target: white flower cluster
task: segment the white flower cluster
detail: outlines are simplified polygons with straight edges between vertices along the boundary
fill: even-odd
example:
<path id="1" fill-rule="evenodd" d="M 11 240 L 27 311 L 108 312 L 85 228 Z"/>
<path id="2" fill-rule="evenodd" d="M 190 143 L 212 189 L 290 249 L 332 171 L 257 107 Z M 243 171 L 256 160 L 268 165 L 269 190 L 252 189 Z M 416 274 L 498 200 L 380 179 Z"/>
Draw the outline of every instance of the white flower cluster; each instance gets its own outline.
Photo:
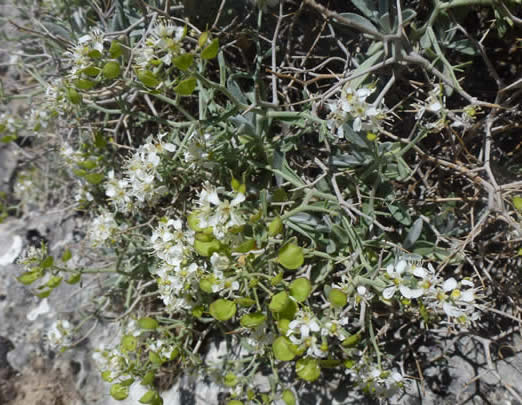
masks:
<path id="1" fill-rule="evenodd" d="M 70 111 L 74 108 L 72 104 L 67 96 L 66 86 L 63 79 L 59 78 L 47 84 L 44 99 L 44 101 L 41 107 L 42 110 L 46 110 L 52 115 L 57 115 L 61 116 Z M 67 118 L 71 119 L 74 117 L 69 117 Z"/>
<path id="2" fill-rule="evenodd" d="M 367 394 L 376 396 L 382 398 L 390 398 L 400 390 L 405 383 L 404 377 L 397 371 L 392 371 L 382 370 L 374 364 L 368 364 L 362 363 L 357 366 L 347 371 L 352 377 L 357 385 Z"/>
<path id="3" fill-rule="evenodd" d="M 113 171 L 109 172 L 108 179 L 105 185 L 105 192 L 111 201 L 116 210 L 122 212 L 130 212 L 133 208 L 143 206 L 145 202 L 151 201 L 158 197 L 164 191 L 164 187 L 157 186 L 156 181 L 162 179 L 159 170 L 163 155 L 167 152 L 173 152 L 177 149 L 174 144 L 162 141 L 166 134 L 160 134 L 156 142 L 150 136 L 145 143 L 139 147 L 126 163 L 125 168 L 126 177 L 122 179 L 116 177 Z"/>
<path id="4" fill-rule="evenodd" d="M 161 339 L 156 339 L 155 341 L 149 342 L 147 346 L 149 351 L 151 351 L 155 353 L 163 359 L 161 360 L 171 360 L 175 357 L 176 353 L 176 348 L 173 344 L 168 344 L 165 340 Z"/>
<path id="5" fill-rule="evenodd" d="M 159 267 L 152 271 L 157 278 L 158 287 L 160 295 L 168 311 L 172 312 L 176 312 L 181 309 L 186 309 L 190 308 L 190 303 L 186 302 L 184 298 L 187 293 L 197 291 L 198 279 L 202 272 L 198 264 L 191 261 L 194 239 L 194 232 L 189 229 L 183 229 L 183 224 L 181 220 L 177 219 L 162 219 L 152 234 L 150 241 L 155 254 L 162 261 Z"/>
<path id="6" fill-rule="evenodd" d="M 30 129 L 36 132 L 40 131 L 42 129 L 46 129 L 48 126 L 50 118 L 49 112 L 45 109 L 38 108 L 40 109 L 32 109 L 28 118 L 28 125 Z"/>
<path id="7" fill-rule="evenodd" d="M 104 244 L 108 240 L 114 236 L 120 229 L 120 228 L 111 212 L 107 211 L 103 212 L 92 221 L 89 227 L 87 234 L 88 239 L 90 240 L 93 246 L 98 246 Z"/>
<path id="8" fill-rule="evenodd" d="M 327 357 L 328 353 L 328 347 L 327 338 L 331 337 L 341 341 L 347 337 L 347 333 L 343 331 L 343 326 L 348 324 L 348 318 L 344 317 L 339 319 L 327 319 L 319 320 L 311 311 L 304 309 L 300 309 L 296 314 L 293 320 L 289 323 L 286 335 L 291 342 L 299 346 L 301 350 L 306 351 L 307 357 L 322 358 Z"/>
<path id="9" fill-rule="evenodd" d="M 138 48 L 135 60 L 137 65 L 143 69 L 153 67 L 157 69 L 163 65 L 170 66 L 173 58 L 181 53 L 182 47 L 182 41 L 185 36 L 185 29 L 181 27 L 176 26 L 169 21 L 159 20 L 150 32 L 142 47 Z"/>
<path id="10" fill-rule="evenodd" d="M 74 78 L 79 77 L 83 71 L 85 69 L 92 65 L 92 59 L 97 59 L 103 55 L 104 49 L 104 43 L 107 42 L 102 31 L 95 27 L 90 33 L 83 36 L 78 39 L 78 44 L 64 54 L 71 61 L 70 75 Z"/>
<path id="11" fill-rule="evenodd" d="M 212 271 L 212 275 L 210 279 L 212 284 L 212 292 L 217 293 L 221 295 L 230 295 L 234 291 L 239 290 L 239 282 L 233 278 L 227 278 L 226 273 L 231 268 L 231 264 L 229 259 L 225 256 L 221 255 L 217 253 L 213 253 L 210 260 L 211 264 Z"/>
<path id="12" fill-rule="evenodd" d="M 382 293 L 383 298 L 389 300 L 394 297 L 398 291 L 403 298 L 410 300 L 415 299 L 421 300 L 427 308 L 438 313 L 444 312 L 448 318 L 464 323 L 470 320 L 475 320 L 477 316 L 474 305 L 475 298 L 477 290 L 472 281 L 465 279 L 458 282 L 452 277 L 446 280 L 444 280 L 436 275 L 434 269 L 430 266 L 426 268 L 419 266 L 415 263 L 403 259 L 399 259 L 396 264 L 389 264 L 386 268 L 386 278 L 390 281 L 392 285 L 384 289 Z"/>
<path id="13" fill-rule="evenodd" d="M 121 352 L 119 348 L 114 348 L 110 350 L 105 350 L 102 346 L 93 353 L 92 357 L 98 370 L 101 372 L 102 377 L 105 381 L 112 382 L 125 375 L 125 372 L 128 368 L 128 358 Z"/>
<path id="14" fill-rule="evenodd" d="M 337 136 L 341 138 L 345 136 L 343 127 L 347 122 L 352 121 L 352 127 L 355 132 L 364 131 L 374 131 L 379 128 L 386 115 L 385 109 L 368 103 L 367 98 L 374 92 L 374 88 L 364 87 L 356 89 L 348 87 L 344 87 L 341 93 L 341 97 L 335 102 L 329 104 L 331 112 L 328 118 L 328 127 L 336 132 Z"/>
<path id="15" fill-rule="evenodd" d="M 245 201 L 245 195 L 238 192 L 232 200 L 225 199 L 221 200 L 218 193 L 223 191 L 222 189 L 214 187 L 208 183 L 206 183 L 199 195 L 199 216 L 199 226 L 202 228 L 212 227 L 214 236 L 219 240 L 223 240 L 232 228 L 246 224 L 239 209 L 241 203 Z"/>
<path id="16" fill-rule="evenodd" d="M 0 136 L 1 134 L 5 135 L 10 133 L 11 134 L 15 134 L 18 130 L 16 121 L 14 117 L 6 113 L 2 113 L 0 116 Z"/>
<path id="17" fill-rule="evenodd" d="M 47 338 L 50 346 L 54 349 L 65 348 L 72 344 L 73 325 L 69 321 L 65 320 L 56 320 L 51 326 L 47 334 Z"/>
<path id="18" fill-rule="evenodd" d="M 199 242 L 194 231 L 185 227 L 180 219 L 166 219 L 161 220 L 151 236 L 150 243 L 156 257 L 160 258 L 160 265 L 152 271 L 156 278 L 160 295 L 168 311 L 175 312 L 191 308 L 195 302 L 191 296 L 200 293 L 200 281 L 205 284 L 207 292 L 229 297 L 241 287 L 236 279 L 235 264 L 226 256 L 213 251 L 209 260 L 198 260 L 199 255 L 195 249 L 195 244 Z M 236 236 L 231 231 L 233 227 L 240 226 L 245 223 L 239 210 L 240 203 L 245 200 L 245 196 L 239 192 L 232 201 L 220 198 L 217 191 L 224 192 L 207 184 L 200 193 L 198 203 L 198 208 L 195 212 L 198 227 L 207 231 L 198 237 L 209 238 L 215 242 L 222 241 L 228 242 Z"/>
<path id="19" fill-rule="evenodd" d="M 211 134 L 207 133 L 200 135 L 195 132 L 191 136 L 187 145 L 184 152 L 184 159 L 187 164 L 189 168 L 202 167 L 210 168 L 210 163 L 208 159 L 209 155 L 208 151 L 212 150 L 212 146 L 211 141 L 212 137 Z"/>

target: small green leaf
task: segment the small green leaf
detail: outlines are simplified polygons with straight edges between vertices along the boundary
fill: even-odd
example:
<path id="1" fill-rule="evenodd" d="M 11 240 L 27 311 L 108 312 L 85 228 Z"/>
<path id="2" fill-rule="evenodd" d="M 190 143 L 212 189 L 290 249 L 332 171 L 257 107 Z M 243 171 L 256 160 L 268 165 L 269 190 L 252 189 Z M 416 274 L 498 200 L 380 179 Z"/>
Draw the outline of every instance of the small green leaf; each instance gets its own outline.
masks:
<path id="1" fill-rule="evenodd" d="M 514 207 L 520 212 L 522 213 L 522 197 L 520 196 L 514 196 L 512 199 Z"/>
<path id="2" fill-rule="evenodd" d="M 96 84 L 96 82 L 90 80 L 82 79 L 78 79 L 73 82 L 73 83 L 75 87 L 81 90 L 89 90 L 93 88 Z"/>
<path id="3" fill-rule="evenodd" d="M 51 289 L 53 289 L 57 287 L 61 284 L 63 278 L 59 276 L 53 276 L 45 285 Z"/>
<path id="4" fill-rule="evenodd" d="M 123 335 L 121 342 L 122 349 L 128 352 L 133 352 L 136 350 L 137 344 L 137 338 L 131 335 L 125 335 L 124 337 Z"/>
<path id="5" fill-rule="evenodd" d="M 297 347 L 285 336 L 280 336 L 276 338 L 272 344 L 272 348 L 274 355 L 277 360 L 284 361 L 290 361 L 294 359 L 296 355 L 296 351 Z"/>
<path id="6" fill-rule="evenodd" d="M 224 299 L 219 299 L 210 304 L 209 311 L 212 316 L 219 321 L 225 321 L 231 319 L 235 315 L 236 311 L 236 306 L 235 302 Z"/>
<path id="7" fill-rule="evenodd" d="M 129 394 L 129 388 L 121 384 L 115 384 L 113 385 L 112 385 L 110 390 L 110 394 L 114 399 L 119 400 L 123 400 L 127 398 Z"/>
<path id="8" fill-rule="evenodd" d="M 49 268 L 53 265 L 54 261 L 54 257 L 52 256 L 47 256 L 40 264 L 40 266 L 44 269 Z"/>
<path id="9" fill-rule="evenodd" d="M 138 79 L 147 87 L 152 88 L 156 88 L 160 83 L 160 82 L 154 74 L 154 73 L 148 70 L 139 70 L 137 74 Z"/>
<path id="10" fill-rule="evenodd" d="M 153 383 L 154 381 L 155 375 L 153 371 L 150 371 L 146 373 L 141 382 L 142 385 L 149 385 Z"/>
<path id="11" fill-rule="evenodd" d="M 344 307 L 347 303 L 347 296 L 342 290 L 337 288 L 332 288 L 329 293 L 328 298 L 329 302 L 335 307 L 339 308 Z"/>
<path id="12" fill-rule="evenodd" d="M 268 226 L 268 234 L 270 237 L 274 237 L 282 233 L 283 231 L 283 224 L 281 219 L 279 216 L 272 220 Z"/>
<path id="13" fill-rule="evenodd" d="M 105 148 L 107 144 L 107 140 L 104 136 L 102 132 L 98 132 L 95 134 L 95 138 L 94 142 L 95 146 L 99 149 L 101 149 Z"/>
<path id="14" fill-rule="evenodd" d="M 104 179 L 104 174 L 102 173 L 89 173 L 84 176 L 85 180 L 89 183 L 93 185 L 96 185 L 101 183 Z"/>
<path id="15" fill-rule="evenodd" d="M 403 247 L 407 249 L 412 248 L 419 238 L 421 234 L 423 228 L 423 224 L 424 222 L 422 218 L 418 218 L 413 224 L 410 228 L 406 237 L 403 243 Z"/>
<path id="16" fill-rule="evenodd" d="M 143 404 L 151 404 L 154 400 L 156 398 L 157 394 L 155 391 L 151 390 L 150 390 L 144 394 L 138 401 Z"/>
<path id="17" fill-rule="evenodd" d="M 76 176 L 81 177 L 85 177 L 87 175 L 87 171 L 82 169 L 73 169 L 73 172 Z"/>
<path id="18" fill-rule="evenodd" d="M 281 248 L 279 252 L 278 258 L 278 262 L 284 267 L 289 270 L 293 270 L 297 269 L 302 266 L 304 262 L 304 258 L 303 249 L 297 245 L 293 243 L 289 243 Z"/>
<path id="19" fill-rule="evenodd" d="M 52 291 L 52 289 L 47 289 L 49 290 L 46 290 L 35 295 L 39 298 L 42 299 L 49 297 Z"/>
<path id="20" fill-rule="evenodd" d="M 202 32 L 198 40 L 198 44 L 200 48 L 204 46 L 206 43 L 209 37 L 209 33 L 206 31 L 204 32 Z"/>
<path id="21" fill-rule="evenodd" d="M 151 362 L 152 363 L 156 365 L 160 365 L 164 363 L 164 362 L 160 356 L 156 353 L 152 351 L 150 352 L 149 353 L 149 359 Z"/>
<path id="22" fill-rule="evenodd" d="M 238 376 L 230 372 L 225 375 L 223 383 L 224 383 L 224 385 L 230 388 L 234 387 L 236 386 L 238 382 Z"/>
<path id="23" fill-rule="evenodd" d="M 190 228 L 194 231 L 197 232 L 201 232 L 208 235 L 212 235 L 213 231 L 212 227 L 202 228 L 199 226 L 200 220 L 199 216 L 201 215 L 201 211 L 195 210 L 188 215 L 187 219 L 187 223 Z"/>
<path id="24" fill-rule="evenodd" d="M 208 257 L 212 255 L 213 253 L 218 251 L 221 247 L 221 245 L 219 241 L 215 239 L 214 239 L 209 242 L 204 242 L 196 239 L 194 242 L 194 248 L 198 254 L 199 253 L 202 256 Z"/>
<path id="25" fill-rule="evenodd" d="M 249 307 L 255 304 L 256 302 L 255 300 L 250 298 L 245 297 L 241 297 L 237 299 L 236 298 L 236 303 L 240 306 L 245 307 Z"/>
<path id="26" fill-rule="evenodd" d="M 87 160 L 83 161 L 80 161 L 76 164 L 80 167 L 87 170 L 91 170 L 97 167 L 98 165 L 98 163 L 94 160 Z"/>
<path id="27" fill-rule="evenodd" d="M 108 61 L 104 66 L 102 72 L 104 77 L 109 80 L 115 79 L 120 76 L 121 71 L 119 63 L 115 61 Z"/>
<path id="28" fill-rule="evenodd" d="M 406 210 L 402 205 L 398 204 L 399 205 L 389 205 L 388 208 L 393 218 L 403 225 L 407 226 L 411 225 L 412 221 L 411 217 Z"/>
<path id="29" fill-rule="evenodd" d="M 204 306 L 200 305 L 195 307 L 192 309 L 192 314 L 194 317 L 199 319 L 200 318 L 203 316 L 204 312 L 205 311 Z"/>
<path id="30" fill-rule="evenodd" d="M 201 54 L 201 58 L 207 60 L 215 58 L 217 56 L 219 49 L 219 42 L 218 38 L 215 38 L 207 47 L 202 50 Z"/>
<path id="31" fill-rule="evenodd" d="M 73 104 L 79 104 L 82 102 L 82 98 L 81 94 L 79 94 L 77 90 L 73 88 L 68 88 L 66 91 L 69 101 Z"/>
<path id="32" fill-rule="evenodd" d="M 346 12 L 347 13 L 340 13 L 344 20 L 343 21 L 337 20 L 339 21 L 335 21 L 340 24 L 349 26 L 351 28 L 359 26 L 366 28 L 369 31 L 378 32 L 375 26 L 366 18 L 358 14 Z"/>
<path id="33" fill-rule="evenodd" d="M 310 294 L 312 290 L 312 286 L 309 280 L 305 278 L 300 278 L 293 280 L 289 287 L 290 291 L 290 294 L 296 301 L 300 303 L 306 300 Z"/>
<path id="34" fill-rule="evenodd" d="M 81 273 L 77 273 L 72 275 L 66 281 L 66 283 L 71 284 L 71 285 L 74 284 L 78 283 L 81 279 Z"/>
<path id="35" fill-rule="evenodd" d="M 121 385 L 127 387 L 131 386 L 135 380 L 132 377 L 121 381 L 120 382 Z"/>
<path id="36" fill-rule="evenodd" d="M 158 321 L 150 317 L 145 317 L 138 320 L 138 326 L 142 329 L 151 330 L 156 329 L 159 325 Z"/>
<path id="37" fill-rule="evenodd" d="M 282 312 L 289 303 L 290 300 L 286 291 L 282 291 L 272 296 L 271 300 L 269 304 L 269 309 L 273 312 Z"/>
<path id="38" fill-rule="evenodd" d="M 305 381 L 312 382 L 318 379 L 320 375 L 320 368 L 319 364 L 317 360 L 312 358 L 305 358 L 299 359 L 296 363 L 296 371 L 298 376 Z"/>
<path id="39" fill-rule="evenodd" d="M 273 316 L 277 319 L 285 318 L 291 320 L 293 320 L 298 309 L 297 304 L 294 300 L 289 300 L 289 301 L 286 307 L 281 312 L 273 314 L 275 315 Z"/>
<path id="40" fill-rule="evenodd" d="M 122 46 L 121 45 L 118 41 L 114 40 L 111 43 L 110 47 L 109 52 L 110 57 L 115 59 L 121 56 L 123 52 Z"/>
<path id="41" fill-rule="evenodd" d="M 211 294 L 213 293 L 213 288 L 212 288 L 215 283 L 215 280 L 213 276 L 204 276 L 199 282 L 199 288 L 204 292 Z"/>
<path id="42" fill-rule="evenodd" d="M 195 77 L 191 77 L 180 82 L 174 89 L 175 92 L 179 95 L 183 96 L 187 96 L 191 95 L 194 91 L 196 87 L 197 83 L 197 81 Z"/>
<path id="43" fill-rule="evenodd" d="M 283 280 L 284 274 L 282 271 L 280 272 L 270 280 L 272 286 L 276 286 L 277 285 Z"/>
<path id="44" fill-rule="evenodd" d="M 286 405 L 296 405 L 296 398 L 294 394 L 291 390 L 287 389 L 282 393 L 282 398 L 285 404 Z"/>
<path id="45" fill-rule="evenodd" d="M 111 370 L 107 370 L 101 373 L 101 377 L 104 381 L 109 382 L 109 383 L 113 381 L 113 378 L 111 376 L 112 372 Z"/>
<path id="46" fill-rule="evenodd" d="M 246 253 L 256 248 L 256 240 L 254 239 L 248 239 L 244 241 L 243 241 L 240 245 L 233 249 L 233 252 L 240 253 Z"/>
<path id="47" fill-rule="evenodd" d="M 202 232 L 198 232 L 195 236 L 196 240 L 198 240 L 202 242 L 210 242 L 215 239 L 213 235 L 214 234 L 207 234 Z"/>
<path id="48" fill-rule="evenodd" d="M 240 323 L 242 327 L 249 328 L 254 328 L 260 325 L 266 320 L 266 316 L 264 313 L 260 312 L 255 312 L 257 313 L 246 314 L 241 317 Z"/>
<path id="49" fill-rule="evenodd" d="M 100 59 L 102 57 L 102 53 L 99 51 L 95 49 L 94 49 L 90 51 L 89 50 L 88 56 L 93 59 Z"/>
<path id="50" fill-rule="evenodd" d="M 70 249 L 67 248 L 62 255 L 61 260 L 61 261 L 65 263 L 65 262 L 69 261 L 72 257 L 72 253 L 71 253 Z"/>
<path id="51" fill-rule="evenodd" d="M 6 135 L 0 138 L 0 142 L 4 143 L 6 144 L 11 142 L 17 139 L 17 136 L 15 135 Z"/>
<path id="52" fill-rule="evenodd" d="M 321 368 L 335 368 L 341 365 L 342 364 L 340 360 L 336 359 L 322 359 L 318 361 Z"/>
<path id="53" fill-rule="evenodd" d="M 362 336 L 358 333 L 357 333 L 349 336 L 342 341 L 342 346 L 345 347 L 352 347 L 356 345 L 359 341 L 361 337 Z"/>
<path id="54" fill-rule="evenodd" d="M 189 53 L 188 53 L 177 56 L 173 60 L 173 64 L 179 69 L 183 71 L 187 71 L 191 66 L 193 63 L 194 58 L 193 54 Z"/>
<path id="55" fill-rule="evenodd" d="M 92 77 L 96 77 L 101 73 L 101 69 L 95 66 L 92 66 L 92 65 L 84 69 L 83 70 L 82 72 L 88 76 Z"/>
<path id="56" fill-rule="evenodd" d="M 39 279 L 43 276 L 43 272 L 39 270 L 37 271 L 31 271 L 24 273 L 17 278 L 17 280 L 21 283 L 25 285 L 29 285 L 33 283 L 35 281 Z"/>
<path id="57" fill-rule="evenodd" d="M 238 400 L 232 400 L 228 401 L 226 405 L 244 405 L 242 401 Z"/>

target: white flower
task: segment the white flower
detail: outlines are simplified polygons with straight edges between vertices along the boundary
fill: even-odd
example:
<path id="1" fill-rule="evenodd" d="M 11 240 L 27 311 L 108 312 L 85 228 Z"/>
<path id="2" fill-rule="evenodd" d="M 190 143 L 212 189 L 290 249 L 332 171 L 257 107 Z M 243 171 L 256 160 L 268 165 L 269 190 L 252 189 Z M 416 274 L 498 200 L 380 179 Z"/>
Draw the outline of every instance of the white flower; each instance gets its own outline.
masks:
<path id="1" fill-rule="evenodd" d="M 336 129 L 337 135 L 340 137 L 344 136 L 343 126 L 348 120 L 353 120 L 352 126 L 354 131 L 358 132 L 362 130 L 374 130 L 380 126 L 382 121 L 385 117 L 385 111 L 367 102 L 367 98 L 373 93 L 374 89 L 366 87 L 360 88 L 356 90 L 350 87 L 346 87 L 342 90 L 340 99 L 335 103 L 330 103 L 329 105 L 331 112 L 329 116 L 328 125 L 330 129 Z"/>
<path id="2" fill-rule="evenodd" d="M 108 179 L 105 185 L 105 193 L 111 201 L 115 209 L 119 211 L 125 212 L 129 211 L 132 204 L 129 187 L 129 183 L 127 180 L 121 179 L 116 178 L 113 170 L 111 170 L 108 175 Z"/>
<path id="3" fill-rule="evenodd" d="M 389 277 L 395 285 L 385 288 L 382 294 L 385 299 L 391 299 L 397 290 L 399 290 L 402 296 L 408 299 L 415 299 L 420 297 L 425 293 L 425 289 L 419 286 L 419 280 L 411 276 L 413 276 L 422 279 L 428 275 L 427 271 L 423 268 L 409 263 L 404 259 L 400 259 L 396 265 L 390 264 L 387 266 L 386 271 Z"/>
<path id="4" fill-rule="evenodd" d="M 307 338 L 306 338 L 303 344 L 308 347 L 306 354 L 307 356 L 317 358 L 322 358 L 327 357 L 328 353 L 327 351 L 322 349 L 325 348 L 322 343 L 317 336 L 311 336 Z"/>
<path id="5" fill-rule="evenodd" d="M 348 324 L 349 321 L 347 317 L 345 317 L 338 320 L 334 320 L 332 319 L 324 322 L 321 328 L 321 335 L 326 336 L 335 337 L 340 340 L 344 340 L 345 338 L 344 334 L 342 333 L 344 325 Z"/>
<path id="6" fill-rule="evenodd" d="M 96 246 L 102 244 L 107 240 L 113 236 L 118 230 L 119 232 L 119 227 L 115 220 L 113 214 L 109 212 L 104 212 L 93 220 L 90 227 L 88 231 L 88 237 L 95 247 Z"/>
<path id="7" fill-rule="evenodd" d="M 302 343 L 304 340 L 310 336 L 310 332 L 319 332 L 321 329 L 318 321 L 314 314 L 310 312 L 302 310 L 299 310 L 296 315 L 294 320 L 290 321 L 288 328 L 287 335 L 292 342 L 296 344 Z M 297 338 L 296 334 L 299 334 L 299 338 Z"/>
<path id="8" fill-rule="evenodd" d="M 47 334 L 47 336 L 50 346 L 55 349 L 62 347 L 66 347 L 72 343 L 72 337 L 73 325 L 69 321 L 65 320 L 57 320 L 51 325 L 50 329 Z"/>
<path id="9" fill-rule="evenodd" d="M 199 200 L 200 209 L 199 210 L 199 226 L 202 228 L 212 227 L 214 235 L 217 239 L 222 240 L 230 228 L 244 224 L 244 221 L 239 211 L 239 206 L 245 199 L 244 194 L 238 193 L 232 201 L 226 200 L 221 201 L 218 193 L 219 189 L 207 184 L 206 184 L 200 193 Z"/>

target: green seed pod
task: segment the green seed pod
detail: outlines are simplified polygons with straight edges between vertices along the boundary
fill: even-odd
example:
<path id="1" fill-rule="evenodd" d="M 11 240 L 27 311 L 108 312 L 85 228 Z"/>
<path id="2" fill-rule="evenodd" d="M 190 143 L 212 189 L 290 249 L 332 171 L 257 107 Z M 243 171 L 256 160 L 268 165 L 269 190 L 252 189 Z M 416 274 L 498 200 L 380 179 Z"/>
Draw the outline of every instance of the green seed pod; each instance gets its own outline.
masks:
<path id="1" fill-rule="evenodd" d="M 119 63 L 115 61 L 110 61 L 105 64 L 103 68 L 102 73 L 105 78 L 110 80 L 115 79 L 120 76 L 120 71 L 121 71 Z"/>
<path id="2" fill-rule="evenodd" d="M 279 216 L 272 220 L 268 226 L 268 234 L 270 237 L 274 237 L 282 233 L 283 231 L 283 224 L 281 219 Z"/>
<path id="3" fill-rule="evenodd" d="M 337 288 L 335 288 L 330 291 L 328 298 L 329 302 L 335 307 L 344 307 L 347 303 L 347 297 L 345 293 L 341 290 Z"/>

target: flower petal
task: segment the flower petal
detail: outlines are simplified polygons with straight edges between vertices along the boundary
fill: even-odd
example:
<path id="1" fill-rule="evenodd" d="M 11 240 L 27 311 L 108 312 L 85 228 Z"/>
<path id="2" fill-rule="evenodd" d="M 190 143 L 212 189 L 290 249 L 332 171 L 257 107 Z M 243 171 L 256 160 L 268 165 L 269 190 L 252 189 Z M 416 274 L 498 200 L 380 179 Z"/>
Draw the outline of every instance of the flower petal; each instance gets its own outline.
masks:
<path id="1" fill-rule="evenodd" d="M 424 291 L 423 289 L 412 289 L 406 286 L 400 284 L 399 289 L 400 291 L 403 296 L 409 299 L 418 298 L 423 295 Z"/>
<path id="2" fill-rule="evenodd" d="M 422 267 L 415 267 L 413 271 L 413 273 L 415 276 L 423 279 L 426 278 L 427 274 L 427 270 Z"/>
<path id="3" fill-rule="evenodd" d="M 442 286 L 443 290 L 446 292 L 447 292 L 451 291 L 457 287 L 457 281 L 452 277 L 446 280 L 445 280 Z"/>
<path id="4" fill-rule="evenodd" d="M 394 295 L 397 288 L 394 286 L 384 289 L 382 294 L 383 298 L 388 299 L 390 299 Z"/>
<path id="5" fill-rule="evenodd" d="M 395 267 L 395 271 L 399 274 L 401 274 L 405 271 L 407 266 L 407 262 L 405 260 L 401 259 L 397 264 Z"/>
<path id="6" fill-rule="evenodd" d="M 447 302 L 444 302 L 443 305 L 443 309 L 446 314 L 451 317 L 458 317 L 464 314 L 463 312 L 456 307 L 452 305 Z"/>

